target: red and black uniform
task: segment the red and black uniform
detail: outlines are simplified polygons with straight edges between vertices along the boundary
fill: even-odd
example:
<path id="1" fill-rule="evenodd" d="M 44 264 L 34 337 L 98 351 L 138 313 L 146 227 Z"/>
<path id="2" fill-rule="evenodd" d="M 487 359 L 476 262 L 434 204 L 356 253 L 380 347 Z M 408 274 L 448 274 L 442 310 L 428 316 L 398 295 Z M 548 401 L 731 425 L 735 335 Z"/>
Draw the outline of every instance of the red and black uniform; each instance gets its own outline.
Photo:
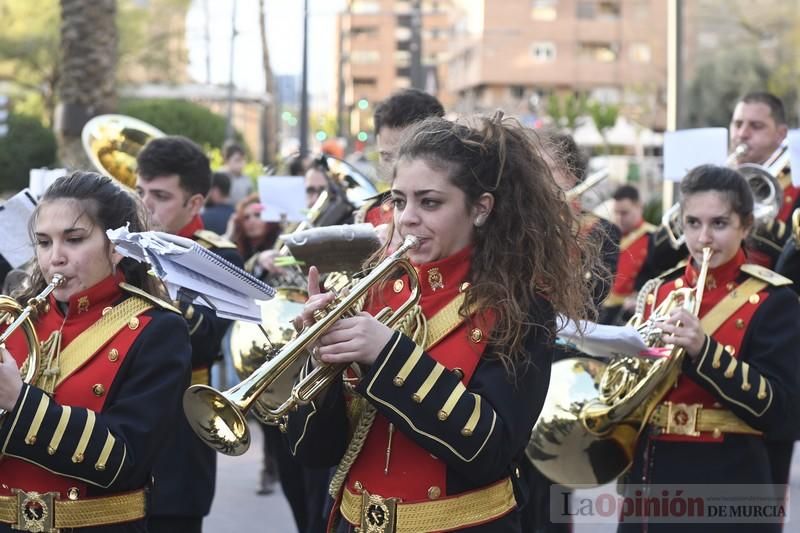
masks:
<path id="1" fill-rule="evenodd" d="M 633 484 L 744 484 L 753 486 L 753 497 L 758 497 L 757 490 L 765 491 L 763 496 L 775 497 L 769 484 L 775 482 L 765 437 L 782 438 L 794 434 L 798 411 L 798 392 L 800 388 L 800 305 L 793 291 L 782 285 L 789 281 L 762 267 L 746 263 L 745 253 L 741 251 L 725 265 L 709 270 L 699 314 L 707 338 L 695 362 L 687 356 L 677 382 L 656 409 L 650 420 L 649 430 L 642 436 L 628 481 Z M 620 525 L 620 531 L 707 531 L 718 527 L 723 531 L 780 531 L 780 524 L 695 524 L 651 524 Z M 647 296 L 649 304 L 659 305 L 673 289 L 695 285 L 698 275 L 695 265 L 670 273 L 656 292 Z"/>
<path id="2" fill-rule="evenodd" d="M 289 415 L 287 431 L 291 450 L 307 464 L 332 465 L 340 461 L 348 445 L 348 415 L 358 411 L 358 402 L 366 401 L 378 411 L 363 446 L 350 469 L 334 508 L 332 519 L 339 520 L 337 531 L 352 531 L 356 528 L 382 527 L 386 519 L 382 505 L 396 504 L 396 528 L 384 531 L 433 531 L 470 528 L 469 531 L 521 531 L 518 505 L 522 505 L 527 491 L 520 485 L 518 464 L 546 395 L 552 354 L 553 309 L 542 299 L 528 318 L 535 326 L 524 342 L 530 364 L 517 366 L 513 379 L 487 344 L 493 319 L 489 314 L 464 320 L 458 313 L 460 293 L 468 289 L 471 248 L 440 261 L 417 267 L 422 291 L 420 307 L 429 324 L 425 349 L 397 331 L 380 351 L 377 360 L 366 370 L 352 390 L 339 382 L 331 386 L 323 398 Z M 395 308 L 410 294 L 406 277 L 391 282 L 369 308 L 373 311 L 387 305 Z"/>
<path id="3" fill-rule="evenodd" d="M 155 467 L 156 479 L 154 484 L 150 516 L 157 520 L 179 520 L 190 519 L 196 522 L 209 513 L 214 494 L 216 470 L 216 452 L 199 439 L 182 415 L 173 426 L 168 438 L 161 446 L 163 451 L 159 456 Z M 192 384 L 209 384 L 209 368 L 220 356 L 220 344 L 230 321 L 218 318 L 210 307 L 191 304 L 192 296 L 183 299 L 179 292 L 178 304 L 189 328 L 191 347 Z M 177 234 L 194 240 L 199 244 L 237 266 L 242 267 L 243 263 L 234 244 L 203 228 L 202 220 L 197 216 Z M 180 408 L 182 400 L 178 399 L 176 405 Z"/>
<path id="4" fill-rule="evenodd" d="M 645 262 L 651 233 L 655 230 L 654 226 L 643 220 L 636 228 L 621 238 L 619 249 L 619 257 L 612 287 L 610 292 L 602 305 L 599 322 L 607 324 L 623 322 L 627 319 L 621 316 L 622 306 L 626 298 L 635 295 L 637 291 L 635 285 L 636 279 Z"/>
<path id="5" fill-rule="evenodd" d="M 355 223 L 361 223 L 366 222 L 371 224 L 376 227 L 383 224 L 387 224 L 391 222 L 393 217 L 393 209 L 391 201 L 391 195 L 388 191 L 379 194 L 367 200 L 364 205 L 359 208 L 355 215 Z"/>
<path id="6" fill-rule="evenodd" d="M 36 531 L 35 518 L 55 518 L 54 526 L 77 531 L 144 531 L 145 489 L 150 484 L 153 466 L 162 442 L 152 436 L 168 434 L 180 417 L 179 402 L 189 379 L 189 335 L 184 321 L 174 308 L 126 284 L 121 274 L 110 276 L 88 290 L 73 295 L 63 309 L 51 295 L 46 311 L 34 322 L 40 342 L 48 339 L 55 333 L 50 350 L 42 350 L 48 366 L 35 385 L 24 384 L 16 405 L 1 421 L 0 440 L 3 444 L 0 462 L 0 500 L 16 499 L 16 506 L 27 507 L 28 530 Z M 21 331 L 17 330 L 6 345 L 20 365 L 26 360 L 28 349 Z M 55 502 L 13 494 L 17 488 L 28 493 L 57 493 Z M 10 531 L 7 502 L 2 502 L 0 531 Z M 70 511 L 63 503 L 78 504 Z"/>

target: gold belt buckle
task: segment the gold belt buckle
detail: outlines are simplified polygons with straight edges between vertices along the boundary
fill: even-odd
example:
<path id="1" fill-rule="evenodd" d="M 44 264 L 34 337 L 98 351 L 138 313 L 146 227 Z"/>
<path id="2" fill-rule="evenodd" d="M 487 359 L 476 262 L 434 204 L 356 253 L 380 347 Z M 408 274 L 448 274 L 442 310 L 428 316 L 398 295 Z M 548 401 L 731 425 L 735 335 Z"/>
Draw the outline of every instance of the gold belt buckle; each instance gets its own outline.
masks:
<path id="1" fill-rule="evenodd" d="M 693 436 L 699 436 L 700 432 L 697 429 L 698 413 L 703 404 L 691 404 L 666 402 L 667 408 L 667 416 L 665 434 Z"/>
<path id="2" fill-rule="evenodd" d="M 365 489 L 362 493 L 361 520 L 361 533 L 394 533 L 396 530 L 396 514 L 397 498 L 384 498 L 380 496 L 369 494 Z"/>
<path id="3" fill-rule="evenodd" d="M 58 533 L 58 529 L 54 529 L 54 520 L 55 502 L 59 494 L 54 492 L 50 492 L 42 494 L 35 492 L 28 492 L 18 489 L 13 489 L 17 499 L 17 518 L 16 523 L 11 526 L 14 530 L 25 531 L 35 533 Z"/>

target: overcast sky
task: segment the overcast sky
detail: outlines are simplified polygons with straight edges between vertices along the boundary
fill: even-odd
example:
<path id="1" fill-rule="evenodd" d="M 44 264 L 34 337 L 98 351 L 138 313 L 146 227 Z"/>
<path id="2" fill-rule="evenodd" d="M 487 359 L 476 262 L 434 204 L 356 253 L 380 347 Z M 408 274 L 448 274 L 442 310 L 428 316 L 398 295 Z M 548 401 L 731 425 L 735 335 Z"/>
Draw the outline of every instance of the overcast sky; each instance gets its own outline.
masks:
<path id="1" fill-rule="evenodd" d="M 187 18 L 187 40 L 190 58 L 190 75 L 198 82 L 206 82 L 206 56 L 208 48 L 205 41 L 205 4 L 209 13 L 211 78 L 212 83 L 224 84 L 228 82 L 231 27 L 234 0 L 193 0 Z M 309 0 L 309 90 L 314 96 L 331 92 L 334 86 L 335 66 L 335 16 L 344 6 L 344 0 Z M 302 0 L 265 0 L 268 36 L 272 68 L 276 74 L 300 74 L 302 65 Z M 236 0 L 237 36 L 234 49 L 234 82 L 237 87 L 258 91 L 264 88 L 259 29 L 258 0 Z"/>

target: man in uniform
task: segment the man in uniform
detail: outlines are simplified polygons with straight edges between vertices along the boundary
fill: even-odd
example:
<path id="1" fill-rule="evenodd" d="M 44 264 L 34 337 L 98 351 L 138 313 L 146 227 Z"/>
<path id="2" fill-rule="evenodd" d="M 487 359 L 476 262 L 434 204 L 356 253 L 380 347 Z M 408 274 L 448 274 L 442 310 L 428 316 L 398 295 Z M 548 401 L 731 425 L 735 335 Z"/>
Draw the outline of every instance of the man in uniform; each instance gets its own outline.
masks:
<path id="1" fill-rule="evenodd" d="M 234 244 L 205 229 L 200 214 L 211 184 L 211 171 L 208 159 L 199 146 L 187 138 L 178 136 L 169 136 L 151 140 L 137 156 L 137 191 L 150 214 L 151 222 L 158 230 L 192 239 L 202 246 L 240 267 L 243 263 Z M 156 462 L 148 525 L 150 532 L 201 532 L 203 518 L 209 512 L 214 492 L 216 469 L 216 452 L 201 441 L 182 416 Z M 209 369 L 220 353 L 220 341 L 230 321 L 218 319 L 211 308 L 192 304 L 193 294 L 179 294 L 179 306 L 190 330 L 192 347 L 192 384 L 209 384 Z"/>
<path id="2" fill-rule="evenodd" d="M 374 127 L 379 158 L 378 171 L 378 180 L 388 184 L 391 180 L 391 170 L 404 133 L 410 125 L 432 116 L 440 117 L 444 116 L 444 107 L 434 96 L 417 89 L 402 89 L 377 105 L 374 114 Z M 391 204 L 388 203 L 389 193 L 385 192 L 376 196 L 365 204 L 356 216 L 356 222 L 368 222 L 376 226 L 389 223 L 392 217 Z"/>
<path id="3" fill-rule="evenodd" d="M 744 95 L 736 104 L 729 127 L 730 141 L 730 148 L 736 155 L 738 146 L 746 146 L 736 158 L 737 165 L 754 164 L 769 167 L 773 162 L 782 144 L 786 139 L 788 128 L 784 106 L 779 98 L 769 92 L 754 92 Z M 800 206 L 800 189 L 792 185 L 789 168 L 787 164 L 784 168 L 774 169 L 775 176 L 782 191 L 780 208 L 774 220 L 764 224 L 757 224 L 748 242 L 748 261 L 773 269 L 788 236 L 787 230 L 793 210 Z"/>
<path id="4" fill-rule="evenodd" d="M 600 313 L 599 322 L 606 324 L 620 324 L 625 322 L 635 307 L 636 290 L 634 285 L 638 274 L 646 258 L 649 238 L 655 227 L 643 220 L 643 208 L 637 188 L 630 185 L 621 185 L 613 195 L 614 204 L 613 209 L 615 225 L 621 230 L 620 250 L 616 273 L 610 293 L 603 303 Z"/>

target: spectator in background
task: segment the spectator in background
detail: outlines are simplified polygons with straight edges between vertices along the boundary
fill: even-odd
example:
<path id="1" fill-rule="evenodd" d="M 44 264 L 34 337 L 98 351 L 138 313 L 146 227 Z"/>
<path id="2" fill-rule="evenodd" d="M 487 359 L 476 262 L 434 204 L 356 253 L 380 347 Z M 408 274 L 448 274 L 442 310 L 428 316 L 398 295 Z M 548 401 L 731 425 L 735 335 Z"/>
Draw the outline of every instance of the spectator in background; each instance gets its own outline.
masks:
<path id="1" fill-rule="evenodd" d="M 238 204 L 235 212 L 231 237 L 245 262 L 246 270 L 253 272 L 259 252 L 272 250 L 281 231 L 280 225 L 276 223 L 269 223 L 260 219 L 263 208 L 257 193 L 252 193 Z M 260 276 L 262 272 L 254 272 L 255 275 Z"/>
<path id="2" fill-rule="evenodd" d="M 253 183 L 250 177 L 242 174 L 246 163 L 246 154 L 244 148 L 239 144 L 233 141 L 227 141 L 223 147 L 224 170 L 229 176 L 231 180 L 230 195 L 230 201 L 233 206 L 237 204 L 254 191 Z"/>
<path id="3" fill-rule="evenodd" d="M 204 208 L 201 214 L 201 217 L 206 228 L 220 235 L 226 234 L 228 223 L 235 211 L 230 202 L 231 179 L 226 172 L 214 172 L 212 175 L 211 187 L 207 196 Z"/>

